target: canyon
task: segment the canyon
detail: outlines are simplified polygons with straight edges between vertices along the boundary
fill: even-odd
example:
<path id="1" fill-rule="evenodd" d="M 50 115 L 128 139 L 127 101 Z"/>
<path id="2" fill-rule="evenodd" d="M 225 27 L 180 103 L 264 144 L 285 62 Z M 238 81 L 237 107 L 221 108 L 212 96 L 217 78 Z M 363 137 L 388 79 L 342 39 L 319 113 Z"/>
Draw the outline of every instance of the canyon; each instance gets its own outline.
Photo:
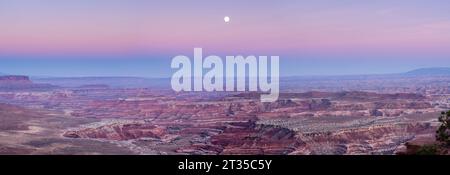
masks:
<path id="1" fill-rule="evenodd" d="M 0 154 L 180 154 L 209 154 L 213 155 L 224 154 L 322 155 L 327 154 L 395 154 L 403 149 L 409 142 L 422 138 L 433 138 L 436 129 L 439 113 L 450 108 L 450 76 L 403 76 L 394 75 L 383 77 L 377 76 L 363 77 L 326 77 L 309 79 L 305 77 L 281 78 L 279 99 L 273 102 L 260 102 L 260 92 L 174 92 L 170 88 L 160 86 L 163 81 L 170 85 L 170 80 L 129 78 L 88 78 L 40 79 L 17 76 L 0 78 L 0 84 L 14 85 L 15 89 L 7 88 L 0 88 Z M 134 87 L 126 87 L 127 81 Z"/>

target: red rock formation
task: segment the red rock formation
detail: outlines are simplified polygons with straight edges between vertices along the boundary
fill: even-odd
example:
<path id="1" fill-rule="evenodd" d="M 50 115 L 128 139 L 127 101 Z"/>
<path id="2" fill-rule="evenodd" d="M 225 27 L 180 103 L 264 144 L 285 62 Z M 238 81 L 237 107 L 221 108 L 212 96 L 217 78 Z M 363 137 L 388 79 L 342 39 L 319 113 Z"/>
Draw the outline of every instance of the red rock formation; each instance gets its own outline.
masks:
<path id="1" fill-rule="evenodd" d="M 92 138 L 96 139 L 117 140 L 127 140 L 140 138 L 144 137 L 159 138 L 164 135 L 165 128 L 152 125 L 148 124 L 134 123 L 129 124 L 113 124 L 101 126 L 97 128 L 88 128 L 80 130 L 74 131 L 70 131 L 66 132 L 63 136 L 71 138 Z"/>
<path id="2" fill-rule="evenodd" d="M 295 138 L 296 133 L 288 129 L 271 126 L 257 125 L 253 122 L 247 122 L 243 123 L 234 123 L 230 125 L 225 129 L 223 133 L 216 135 L 211 138 L 211 143 L 214 145 L 220 145 L 223 149 L 220 154 L 283 154 L 288 154 L 295 150 L 295 148 L 302 144 L 300 141 Z"/>

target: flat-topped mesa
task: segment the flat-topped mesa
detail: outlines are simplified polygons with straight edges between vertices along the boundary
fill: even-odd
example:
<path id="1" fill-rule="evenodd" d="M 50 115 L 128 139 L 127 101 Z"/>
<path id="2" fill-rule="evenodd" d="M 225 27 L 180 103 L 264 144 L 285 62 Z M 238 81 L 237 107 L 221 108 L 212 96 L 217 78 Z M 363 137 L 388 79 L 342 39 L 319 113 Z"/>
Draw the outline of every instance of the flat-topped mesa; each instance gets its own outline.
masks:
<path id="1" fill-rule="evenodd" d="M 9 75 L 5 76 L 0 76 L 0 84 L 13 83 L 14 83 L 31 84 L 32 82 L 28 76 L 14 75 Z"/>
<path id="2" fill-rule="evenodd" d="M 31 90 L 44 90 L 49 89 L 57 87 L 56 86 L 48 84 L 43 84 L 37 83 L 37 84 L 30 80 L 31 79 L 27 76 L 17 75 L 8 75 L 4 76 L 0 76 L 0 90 L 12 91 Z"/>

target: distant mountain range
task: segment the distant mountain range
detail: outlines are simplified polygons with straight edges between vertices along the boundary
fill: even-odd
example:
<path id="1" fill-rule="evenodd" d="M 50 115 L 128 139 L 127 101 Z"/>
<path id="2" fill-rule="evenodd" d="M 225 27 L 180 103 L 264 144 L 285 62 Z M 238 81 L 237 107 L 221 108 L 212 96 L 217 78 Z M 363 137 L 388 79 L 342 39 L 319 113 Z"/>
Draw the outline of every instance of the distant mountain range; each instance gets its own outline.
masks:
<path id="1" fill-rule="evenodd" d="M 394 75 L 408 75 L 412 76 L 427 75 L 431 76 L 434 75 L 450 75 L 450 67 L 431 67 L 429 68 L 423 68 L 417 69 L 402 73 L 396 74 Z M 151 78 L 131 77 L 68 77 L 64 78 L 60 77 L 35 77 L 31 76 L 32 79 L 58 79 L 62 80 L 75 79 L 81 80 L 80 79 L 88 80 L 107 79 L 125 79 L 129 78 L 134 79 L 161 79 L 159 78 Z M 10 75 L 12 74 L 8 74 L 1 72 L 0 71 L 0 76 L 3 76 Z M 377 74 L 380 75 L 393 75 L 391 74 Z M 323 77 L 321 76 L 310 76 L 313 77 Z M 309 76 L 305 75 L 301 77 L 307 77 Z M 360 75 L 353 75 L 356 76 L 362 76 Z M 354 76 L 352 75 L 347 75 L 350 76 Z M 328 76 L 332 76 L 334 75 L 330 75 Z M 366 74 L 369 75 L 371 74 Z"/>
<path id="2" fill-rule="evenodd" d="M 39 83 L 50 84 L 65 87 L 79 87 L 88 85 L 92 86 L 93 85 L 99 86 L 100 85 L 104 85 L 112 87 L 140 88 L 141 87 L 165 87 L 170 85 L 170 78 L 152 78 L 130 77 L 52 77 L 50 78 L 32 78 L 33 82 Z"/>
<path id="3" fill-rule="evenodd" d="M 48 84 L 65 87 L 77 87 L 89 85 L 104 85 L 112 87 L 165 87 L 169 88 L 170 84 L 170 78 L 152 78 L 130 77 L 65 77 L 67 78 L 59 77 L 33 77 L 29 78 L 35 83 L 42 84 Z M 303 81 L 330 80 L 366 80 L 376 78 L 397 78 L 406 76 L 410 77 L 421 76 L 450 76 L 450 67 L 435 67 L 433 68 L 424 68 L 418 69 L 403 73 L 393 74 L 365 75 L 358 75 L 336 76 L 302 76 L 286 77 L 282 77 L 283 84 L 296 83 L 294 84 L 305 82 Z M 0 76 L 6 76 L 9 74 L 1 73 L 0 72 Z"/>
<path id="4" fill-rule="evenodd" d="M 437 67 L 433 68 L 425 68 L 413 70 L 408 72 L 404 73 L 405 75 L 414 76 L 450 76 L 450 68 L 448 67 Z"/>

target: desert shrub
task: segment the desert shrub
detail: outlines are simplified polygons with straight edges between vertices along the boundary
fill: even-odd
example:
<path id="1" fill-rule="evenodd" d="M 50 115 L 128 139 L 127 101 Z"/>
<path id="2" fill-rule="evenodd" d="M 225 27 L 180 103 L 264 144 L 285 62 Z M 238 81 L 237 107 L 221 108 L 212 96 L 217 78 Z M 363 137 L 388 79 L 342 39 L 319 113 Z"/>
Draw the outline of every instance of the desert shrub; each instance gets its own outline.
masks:
<path id="1" fill-rule="evenodd" d="M 418 155 L 437 155 L 439 151 L 439 150 L 437 145 L 425 145 L 418 149 L 419 150 L 415 153 Z"/>
<path id="2" fill-rule="evenodd" d="M 450 111 L 446 111 L 448 112 L 442 112 L 440 117 L 439 118 L 440 125 L 436 132 L 436 140 L 447 146 L 450 146 L 450 133 L 449 135 L 450 129 Z"/>

